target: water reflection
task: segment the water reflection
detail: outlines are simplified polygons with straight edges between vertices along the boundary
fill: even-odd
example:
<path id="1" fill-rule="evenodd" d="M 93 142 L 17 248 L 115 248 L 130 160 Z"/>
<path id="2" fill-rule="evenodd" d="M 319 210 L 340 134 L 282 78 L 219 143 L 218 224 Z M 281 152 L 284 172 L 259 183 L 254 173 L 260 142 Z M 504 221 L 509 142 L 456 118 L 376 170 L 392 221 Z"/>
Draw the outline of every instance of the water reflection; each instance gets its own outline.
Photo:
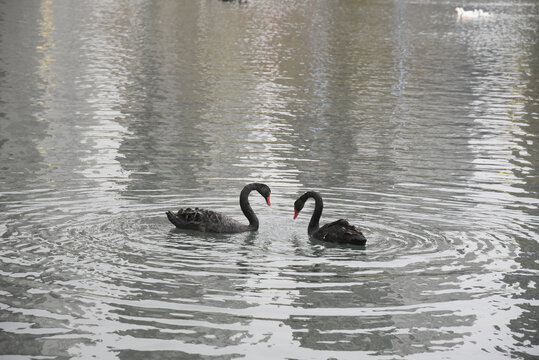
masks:
<path id="1" fill-rule="evenodd" d="M 535 16 L 519 16 L 535 5 L 485 4 L 501 15 L 491 22 L 457 22 L 446 4 L 399 2 L 280 3 L 258 2 L 227 4 L 219 1 L 112 4 L 98 2 L 75 4 L 59 0 L 0 4 L 1 48 L 0 102 L 6 105 L 0 116 L 1 247 L 0 314 L 1 352 L 6 355 L 115 358 L 182 357 L 355 358 L 361 356 L 421 358 L 435 355 L 450 358 L 508 355 L 531 358 L 536 354 L 535 265 L 537 242 L 537 104 Z M 267 181 L 274 191 L 272 208 L 260 207 L 261 229 L 258 233 L 216 236 L 171 230 L 162 212 L 181 206 L 208 206 L 242 219 L 237 202 L 239 190 L 248 181 Z M 324 221 L 345 217 L 363 227 L 370 241 L 366 249 L 326 245 L 306 237 L 307 216 L 292 222 L 291 204 L 298 194 L 311 187 L 322 192 L 325 200 Z"/>
<path id="2" fill-rule="evenodd" d="M 0 79 L 3 85 L 0 89 L 2 95 L 0 101 L 2 108 L 0 112 L 0 142 L 1 146 L 0 157 L 0 178 L 6 185 L 6 190 L 17 184 L 21 190 L 26 183 L 33 183 L 33 175 L 43 167 L 40 151 L 35 147 L 35 140 L 44 136 L 44 130 L 47 126 L 46 122 L 37 120 L 43 117 L 34 115 L 43 111 L 43 102 L 28 100 L 38 98 L 38 93 L 35 75 L 38 62 L 34 53 L 36 49 L 36 35 L 21 45 L 20 38 L 14 34 L 20 34 L 24 24 L 13 21 L 6 15 L 10 13 L 22 14 L 24 10 L 23 4 L 10 4 L 9 9 L 2 13 L 2 31 L 1 42 L 3 50 L 2 59 L 5 65 L 0 72 Z M 39 6 L 27 10 L 30 17 L 40 20 Z M 37 35 L 41 31 L 37 21 L 28 25 L 28 30 Z M 27 58 L 21 55 L 20 49 L 34 55 Z M 8 174 L 18 174 L 20 179 L 16 180 Z M 4 210 L 5 205 L 0 203 L 0 207 Z"/>
<path id="3" fill-rule="evenodd" d="M 124 124 L 125 120 L 121 110 L 128 104 L 122 91 L 128 80 L 128 65 L 131 60 L 128 56 L 128 49 L 124 48 L 121 34 L 126 32 L 128 21 L 127 14 L 122 17 L 122 8 L 118 7 L 107 12 L 91 9 L 89 14 L 93 27 L 87 30 L 90 35 L 82 35 L 84 42 L 81 47 L 85 50 L 85 62 L 80 63 L 81 73 L 76 82 L 79 89 L 86 93 L 85 100 L 88 105 L 87 111 L 83 115 L 85 119 L 91 119 L 91 122 L 81 126 L 83 129 L 78 140 L 81 145 L 88 148 L 84 156 L 80 159 L 83 165 L 74 172 L 79 173 L 86 178 L 91 179 L 106 192 L 102 195 L 107 198 L 108 206 L 115 207 L 110 202 L 112 195 L 124 188 L 124 184 L 129 178 L 129 172 L 124 170 L 117 159 L 119 155 L 118 149 L 129 132 Z"/>

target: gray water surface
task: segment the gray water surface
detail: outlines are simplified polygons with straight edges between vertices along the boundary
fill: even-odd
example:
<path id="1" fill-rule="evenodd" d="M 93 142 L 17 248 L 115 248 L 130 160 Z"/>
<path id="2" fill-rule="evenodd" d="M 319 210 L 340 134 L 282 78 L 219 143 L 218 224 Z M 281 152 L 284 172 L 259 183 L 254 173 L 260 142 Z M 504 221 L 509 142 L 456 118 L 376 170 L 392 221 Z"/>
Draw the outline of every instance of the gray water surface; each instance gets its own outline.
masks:
<path id="1" fill-rule="evenodd" d="M 539 7 L 535 1 L 473 1 L 464 7 L 489 10 L 491 18 L 457 19 L 452 2 L 411 0 L 222 2 L 217 0 L 187 1 L 85 1 L 45 0 L 0 2 L 0 359 L 402 359 L 531 359 L 539 356 L 538 268 L 539 234 Z M 254 181 L 267 183 L 273 191 L 271 208 L 254 192 L 249 199 L 261 222 L 258 233 L 214 235 L 174 230 L 164 212 L 186 206 L 212 208 L 245 222 L 237 202 L 242 185 Z M 306 229 L 314 205 L 309 202 L 297 220 L 292 220 L 294 199 L 307 190 L 318 190 L 326 200 L 322 222 L 345 218 L 362 229 L 369 242 L 365 248 L 325 244 L 309 238 Z"/>

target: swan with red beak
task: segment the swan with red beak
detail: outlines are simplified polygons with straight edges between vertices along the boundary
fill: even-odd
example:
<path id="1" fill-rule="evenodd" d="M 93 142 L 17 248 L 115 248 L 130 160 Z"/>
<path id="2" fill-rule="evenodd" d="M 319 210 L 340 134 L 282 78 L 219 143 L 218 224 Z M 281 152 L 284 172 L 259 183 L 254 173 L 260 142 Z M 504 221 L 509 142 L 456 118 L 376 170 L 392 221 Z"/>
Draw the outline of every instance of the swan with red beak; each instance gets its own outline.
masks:
<path id="1" fill-rule="evenodd" d="M 235 233 L 258 230 L 259 226 L 259 222 L 249 202 L 248 198 L 250 193 L 255 190 L 265 199 L 267 206 L 271 205 L 270 197 L 271 191 L 267 185 L 260 183 L 252 183 L 244 186 L 240 194 L 240 207 L 243 213 L 248 220 L 249 224 L 243 224 L 221 213 L 212 210 L 195 208 L 196 209 L 186 208 L 181 208 L 176 212 L 166 211 L 167 219 L 179 229 L 187 229 L 205 232 L 224 233 Z"/>
<path id="2" fill-rule="evenodd" d="M 303 208 L 307 199 L 312 198 L 315 200 L 315 208 L 308 226 L 308 234 L 316 239 L 328 242 L 344 244 L 348 244 L 364 246 L 366 244 L 367 240 L 361 231 L 355 226 L 349 224 L 347 220 L 341 219 L 332 222 L 319 227 L 319 222 L 323 208 L 323 201 L 321 196 L 318 192 L 312 191 L 308 191 L 298 198 L 294 204 L 294 219 L 296 219 Z"/>

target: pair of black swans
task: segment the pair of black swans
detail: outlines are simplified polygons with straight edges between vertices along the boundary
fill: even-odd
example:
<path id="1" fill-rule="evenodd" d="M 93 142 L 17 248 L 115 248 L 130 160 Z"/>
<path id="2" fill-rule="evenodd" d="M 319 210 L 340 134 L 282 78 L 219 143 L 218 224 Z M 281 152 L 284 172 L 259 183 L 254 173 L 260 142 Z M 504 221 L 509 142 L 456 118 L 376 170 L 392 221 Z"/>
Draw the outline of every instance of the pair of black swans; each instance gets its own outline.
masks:
<path id="1" fill-rule="evenodd" d="M 176 213 L 169 211 L 166 213 L 169 221 L 178 228 L 196 230 L 205 232 L 224 233 L 237 233 L 249 231 L 256 231 L 259 227 L 259 222 L 248 200 L 248 196 L 254 189 L 265 199 L 268 206 L 271 205 L 270 198 L 271 190 L 267 185 L 260 183 L 252 183 L 246 185 L 242 190 L 240 194 L 240 206 L 243 213 L 249 221 L 248 225 L 243 224 L 223 214 L 211 210 L 195 208 L 179 209 Z M 298 198 L 294 204 L 294 219 L 296 219 L 308 199 L 313 198 L 315 202 L 315 208 L 308 226 L 308 234 L 316 239 L 328 242 L 346 244 L 361 245 L 365 245 L 367 240 L 359 229 L 349 224 L 347 220 L 341 219 L 335 221 L 324 225 L 320 228 L 319 223 L 323 208 L 323 203 L 321 195 L 314 191 L 308 191 Z"/>

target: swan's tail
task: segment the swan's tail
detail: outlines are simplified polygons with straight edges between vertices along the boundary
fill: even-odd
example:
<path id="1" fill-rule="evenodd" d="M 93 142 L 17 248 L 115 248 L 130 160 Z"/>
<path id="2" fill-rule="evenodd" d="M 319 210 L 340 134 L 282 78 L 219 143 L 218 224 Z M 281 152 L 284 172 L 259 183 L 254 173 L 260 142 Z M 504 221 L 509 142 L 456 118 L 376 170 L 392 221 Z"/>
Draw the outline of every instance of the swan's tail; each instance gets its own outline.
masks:
<path id="1" fill-rule="evenodd" d="M 181 226 L 185 223 L 181 221 L 181 218 L 180 218 L 170 211 L 167 211 L 166 214 L 169 221 L 177 227 L 183 227 Z"/>
<path id="2" fill-rule="evenodd" d="M 366 244 L 367 240 L 361 231 L 355 229 L 355 231 L 348 231 L 345 237 L 347 241 L 346 242 L 351 244 L 363 246 Z"/>
<path id="3" fill-rule="evenodd" d="M 351 225 L 345 220 L 341 219 L 344 231 L 343 238 L 344 242 L 350 244 L 363 246 L 366 244 L 367 240 L 363 234 L 361 230 L 360 230 L 355 226 Z"/>

